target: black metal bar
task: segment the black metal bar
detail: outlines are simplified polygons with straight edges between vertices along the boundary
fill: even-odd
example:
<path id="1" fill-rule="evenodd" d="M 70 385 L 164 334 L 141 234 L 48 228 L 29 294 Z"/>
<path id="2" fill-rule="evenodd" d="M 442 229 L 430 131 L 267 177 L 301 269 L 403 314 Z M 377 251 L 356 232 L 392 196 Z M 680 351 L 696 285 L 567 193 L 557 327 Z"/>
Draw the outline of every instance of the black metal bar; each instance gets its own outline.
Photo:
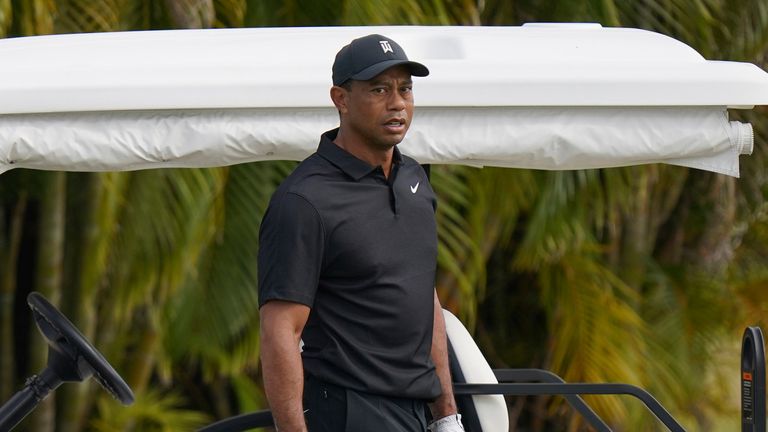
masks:
<path id="1" fill-rule="evenodd" d="M 274 421 L 271 412 L 267 410 L 266 410 L 245 414 L 225 419 L 222 420 L 198 430 L 198 432 L 223 432 L 244 431 L 253 428 L 272 426 L 274 425 Z"/>
<path id="2" fill-rule="evenodd" d="M 0 408 L 0 432 L 5 432 L 9 431 L 14 427 L 22 420 L 35 408 L 39 401 L 34 391 L 29 387 L 25 387 L 14 395 L 13 397 Z"/>
<path id="3" fill-rule="evenodd" d="M 24 388 L 18 392 L 0 408 L 0 432 L 8 432 L 20 422 L 54 389 L 62 382 L 55 373 L 47 367 L 40 374 L 40 376 L 34 375 L 27 380 Z"/>
<path id="4" fill-rule="evenodd" d="M 649 410 L 672 432 L 685 432 L 685 430 L 658 401 L 646 391 L 633 385 L 604 383 L 591 384 L 577 383 L 539 383 L 531 384 L 511 383 L 489 384 L 457 384 L 453 386 L 455 394 L 499 394 L 520 396 L 525 395 L 565 395 L 572 394 L 617 395 L 622 394 L 634 396 L 644 403 Z"/>
<path id="5" fill-rule="evenodd" d="M 561 377 L 549 371 L 541 369 L 494 369 L 493 371 L 497 379 L 500 383 L 525 382 L 565 383 Z M 599 432 L 611 432 L 610 428 L 597 413 L 595 413 L 587 403 L 578 395 L 562 395 L 566 400 L 574 409 L 578 411 L 593 428 Z"/>
<path id="6" fill-rule="evenodd" d="M 741 410 L 742 432 L 766 432 L 766 366 L 764 342 L 762 332 L 759 327 L 754 326 L 745 329 L 742 341 L 741 370 Z"/>

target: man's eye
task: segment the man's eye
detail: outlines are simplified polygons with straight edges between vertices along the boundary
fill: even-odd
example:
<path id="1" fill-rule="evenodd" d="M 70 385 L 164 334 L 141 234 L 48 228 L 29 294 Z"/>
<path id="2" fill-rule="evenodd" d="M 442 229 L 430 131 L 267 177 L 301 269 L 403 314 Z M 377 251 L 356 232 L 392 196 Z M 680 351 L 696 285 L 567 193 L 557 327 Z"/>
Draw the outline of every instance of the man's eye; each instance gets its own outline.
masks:
<path id="1" fill-rule="evenodd" d="M 386 89 L 384 88 L 374 88 L 372 91 L 376 94 L 384 94 L 386 91 Z"/>

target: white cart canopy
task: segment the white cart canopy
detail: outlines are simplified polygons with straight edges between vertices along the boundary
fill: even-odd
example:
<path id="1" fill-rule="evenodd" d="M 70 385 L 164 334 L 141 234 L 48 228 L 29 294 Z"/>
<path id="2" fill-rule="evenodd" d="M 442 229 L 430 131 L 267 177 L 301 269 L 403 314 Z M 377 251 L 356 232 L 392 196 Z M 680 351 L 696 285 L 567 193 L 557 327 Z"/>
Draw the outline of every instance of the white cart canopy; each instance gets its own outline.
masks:
<path id="1" fill-rule="evenodd" d="M 348 27 L 188 30 L 62 35 L 0 40 L 0 173 L 15 167 L 77 171 L 127 170 L 151 168 L 215 166 L 270 159 L 301 159 L 314 151 L 320 133 L 339 124 L 328 95 L 331 64 L 338 49 L 356 37 L 376 32 L 396 39 L 412 58 L 429 66 L 430 77 L 415 79 L 416 118 L 401 149 L 423 163 L 454 163 L 548 169 L 575 169 L 666 162 L 738 176 L 738 155 L 752 152 L 753 140 L 751 126 L 727 120 L 727 109 L 768 104 L 768 74 L 751 64 L 707 61 L 686 45 L 665 36 L 637 29 L 607 28 L 590 24 L 554 24 L 517 27 Z"/>

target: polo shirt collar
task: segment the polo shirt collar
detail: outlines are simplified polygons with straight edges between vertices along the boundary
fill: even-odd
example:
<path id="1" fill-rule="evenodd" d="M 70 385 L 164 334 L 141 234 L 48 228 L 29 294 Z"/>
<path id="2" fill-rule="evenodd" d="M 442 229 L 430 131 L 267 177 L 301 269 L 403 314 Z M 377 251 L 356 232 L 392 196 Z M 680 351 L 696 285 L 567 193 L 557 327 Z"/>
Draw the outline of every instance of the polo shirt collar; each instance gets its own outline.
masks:
<path id="1" fill-rule="evenodd" d="M 356 157 L 333 142 L 337 135 L 339 129 L 337 128 L 322 134 L 317 153 L 324 158 L 340 169 L 352 178 L 357 181 L 374 171 L 378 168 Z M 393 156 L 393 164 L 402 164 L 402 156 L 397 146 L 395 146 Z"/>

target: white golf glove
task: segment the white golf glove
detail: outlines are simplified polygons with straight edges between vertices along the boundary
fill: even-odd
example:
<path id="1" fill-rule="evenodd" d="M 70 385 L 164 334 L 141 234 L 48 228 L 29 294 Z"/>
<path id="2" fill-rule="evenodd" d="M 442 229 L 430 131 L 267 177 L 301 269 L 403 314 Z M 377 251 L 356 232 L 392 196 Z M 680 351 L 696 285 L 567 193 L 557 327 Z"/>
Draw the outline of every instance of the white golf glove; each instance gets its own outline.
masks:
<path id="1" fill-rule="evenodd" d="M 428 427 L 428 432 L 463 432 L 464 428 L 461 422 L 461 414 L 456 414 L 454 415 L 446 416 L 431 423 Z"/>

